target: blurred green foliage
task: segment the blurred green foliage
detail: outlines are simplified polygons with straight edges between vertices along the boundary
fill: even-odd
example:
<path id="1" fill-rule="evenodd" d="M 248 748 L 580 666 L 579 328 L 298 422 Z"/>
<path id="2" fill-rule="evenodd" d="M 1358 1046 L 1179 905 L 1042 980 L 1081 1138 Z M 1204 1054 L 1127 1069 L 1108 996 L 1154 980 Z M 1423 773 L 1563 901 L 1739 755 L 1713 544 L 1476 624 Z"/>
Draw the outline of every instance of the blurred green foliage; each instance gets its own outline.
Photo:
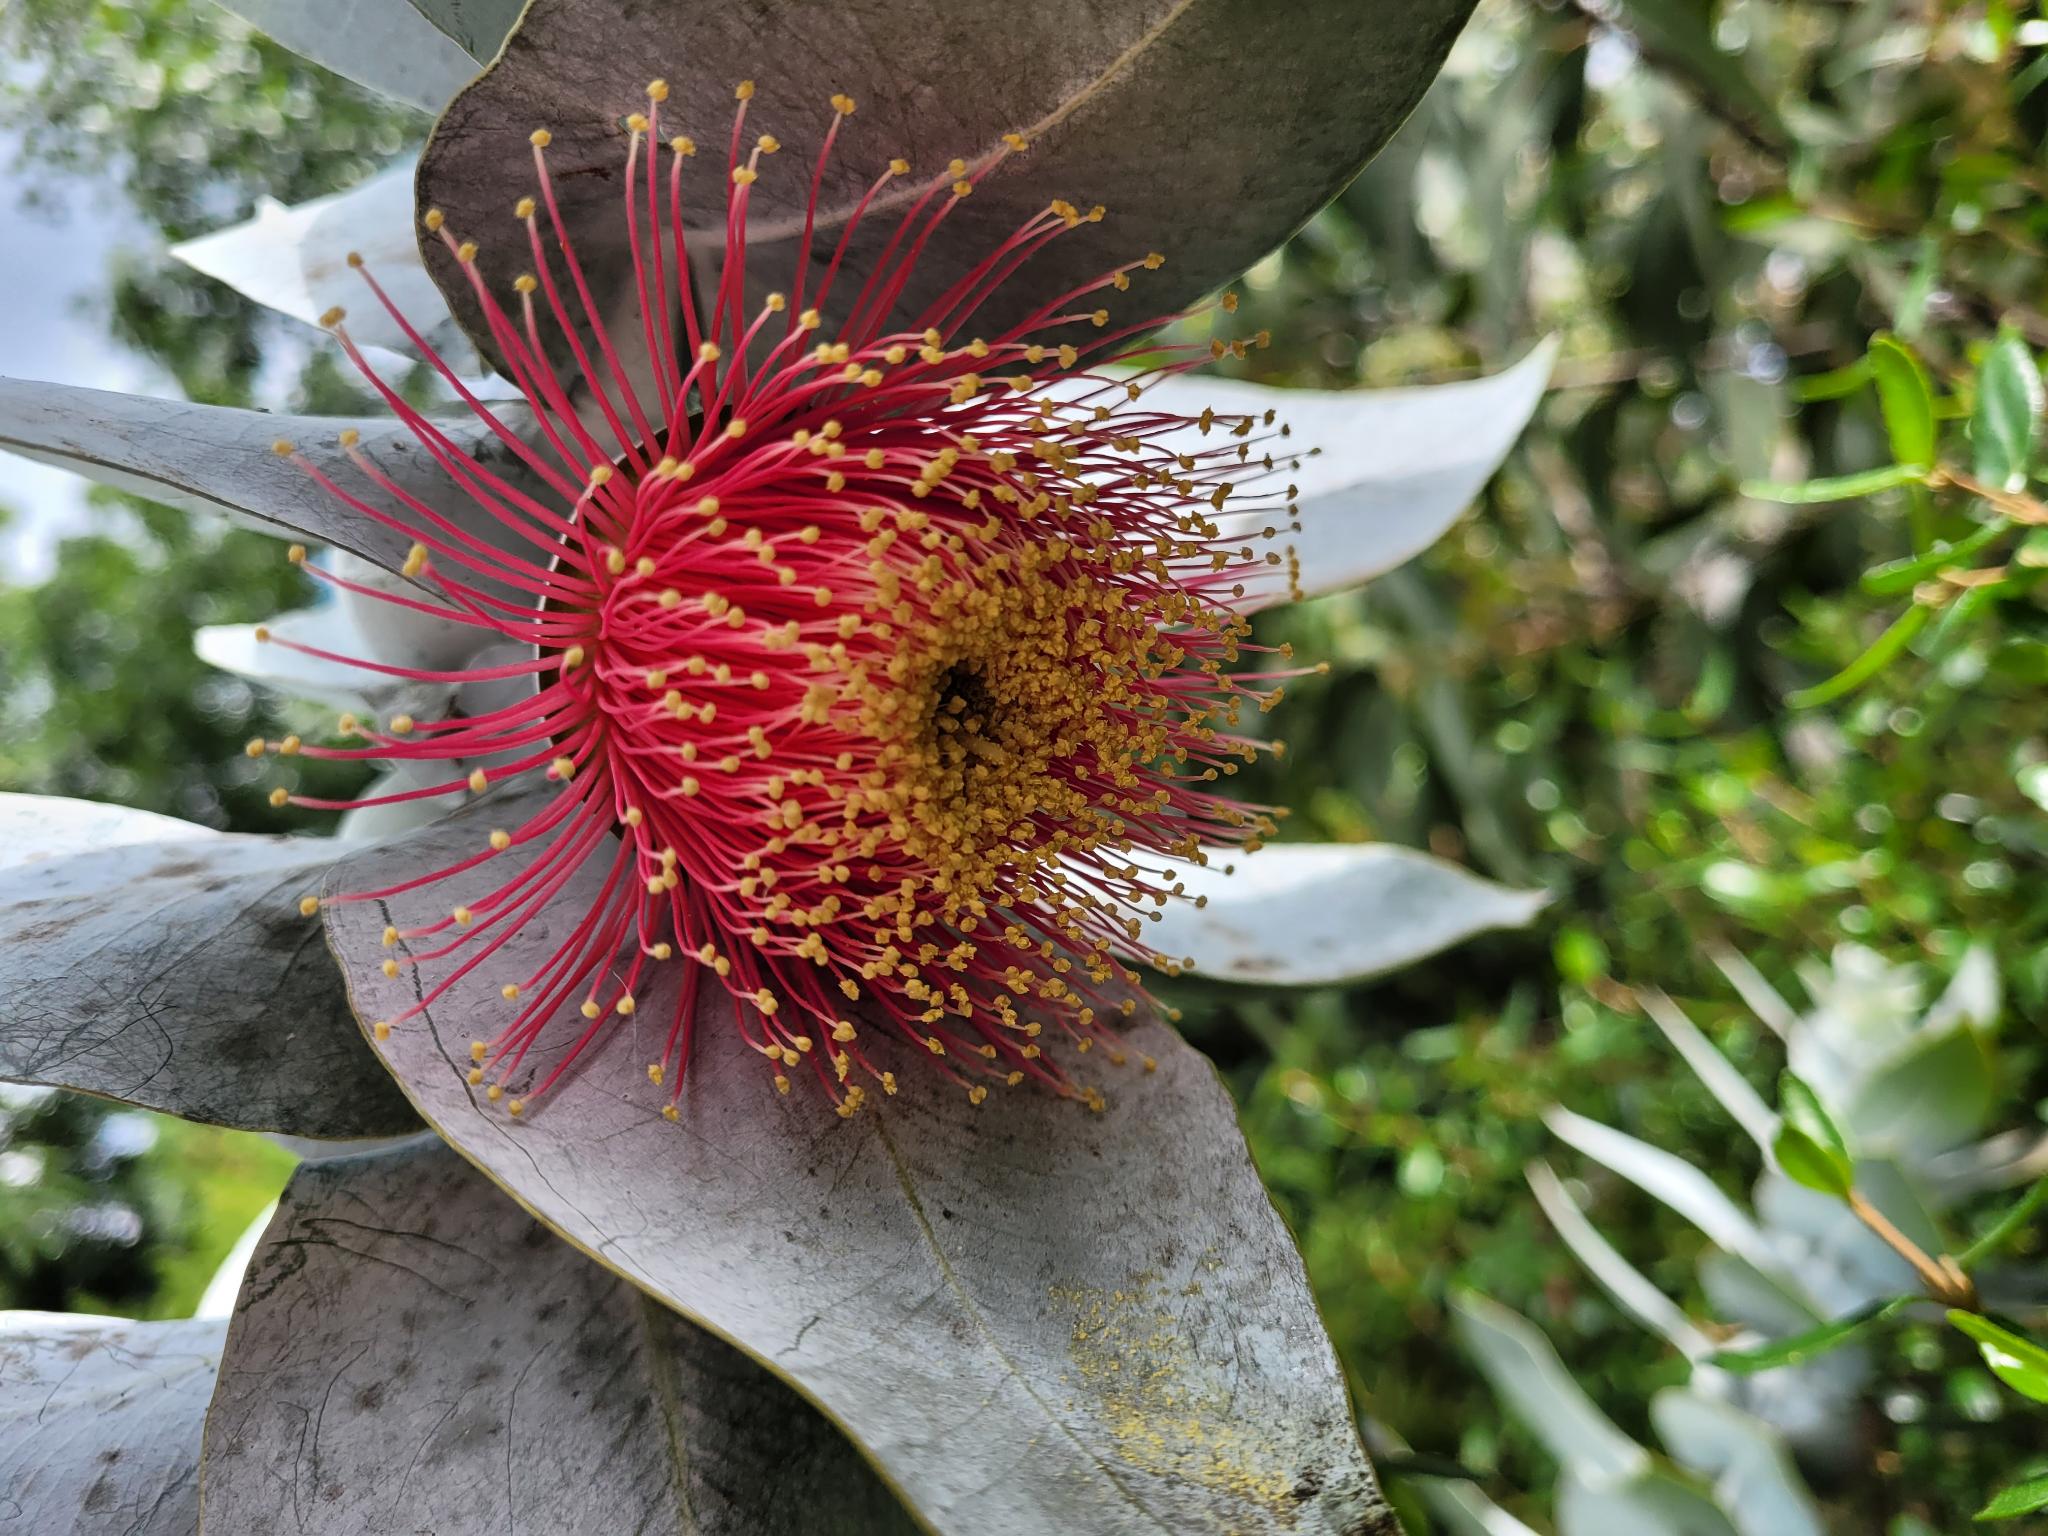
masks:
<path id="1" fill-rule="evenodd" d="M 1272 382 L 1321 385 L 1446 379 L 1506 362 L 1543 331 L 1563 332 L 1567 352 L 1544 414 L 1478 511 L 1427 558 L 1359 593 L 1269 615 L 1265 635 L 1332 663 L 1272 718 L 1293 748 L 1243 787 L 1291 810 L 1290 835 L 1408 841 L 1557 898 L 1531 933 L 1490 937 L 1382 983 L 1303 997 L 1175 986 L 1190 1032 L 1227 1070 L 1263 1171 L 1296 1232 L 1362 1408 L 1543 1527 L 1551 1469 L 1447 1340 L 1445 1296 L 1462 1281 L 1536 1319 L 1602 1406 L 1640 1439 L 1649 1392 L 1684 1375 L 1593 1289 L 1544 1226 L 1521 1169 L 1549 1146 L 1539 1112 L 1559 1101 L 1679 1153 L 1740 1193 L 1759 1162 L 1639 1013 L 1632 987 L 1669 990 L 1761 1087 L 1784 1063 L 1703 955 L 1728 943 L 1777 980 L 1846 937 L 1946 973 L 1973 939 L 1994 946 L 2009 986 L 1998 1124 L 2037 1139 L 2048 1107 L 2045 620 L 2030 582 L 1807 708 L 1792 701 L 1858 661 L 1905 601 L 1864 587 L 1865 571 L 1968 539 L 1982 524 L 1977 498 L 1904 485 L 1863 499 L 1783 504 L 1742 489 L 1884 466 L 1897 436 L 1862 361 L 1885 330 L 1925 359 L 1944 441 L 1963 431 L 1974 367 L 1993 345 L 2048 346 L 2048 204 L 2042 200 L 2048 22 L 2003 0 L 1485 0 L 1445 76 L 1395 142 L 1334 207 L 1247 277 L 1244 310 L 1276 340 L 1249 365 Z M 202 399 L 243 402 L 287 328 L 161 258 L 148 234 L 186 235 L 240 216 L 263 191 L 290 201 L 342 186 L 424 129 L 187 0 L 18 0 L 0 15 L 0 46 L 33 66 L 0 86 L 0 115 L 50 189 L 81 168 L 118 176 L 147 226 L 117 272 L 112 329 Z M 57 588 L 0 595 L 0 784 L 119 799 L 229 826 L 272 827 L 236 751 L 270 708 L 187 659 L 191 626 L 287 607 L 294 592 L 271 547 L 137 511 L 141 534 L 67 545 Z M 1837 1530 L 1905 1536 L 1956 1530 L 2040 1443 L 2040 1423 L 2001 1403 L 1964 1340 L 1915 1324 L 1885 1339 L 1884 1389 L 1841 1467 L 1813 1474 Z M 1699 1314 L 1696 1234 L 1596 1171 L 1584 1189 L 1596 1218 L 1647 1275 Z M 145 1274 L 170 1274 L 207 1244 L 154 1206 L 226 1176 L 207 1162 L 139 1168 Z M 118 1295 L 87 1252 L 53 1294 L 142 1308 L 168 1303 L 145 1284 Z M 11 1131 L 75 1160 L 105 1115 L 73 1104 L 74 1123 Z M 344 386 L 317 368 L 308 388 L 329 409 Z"/>

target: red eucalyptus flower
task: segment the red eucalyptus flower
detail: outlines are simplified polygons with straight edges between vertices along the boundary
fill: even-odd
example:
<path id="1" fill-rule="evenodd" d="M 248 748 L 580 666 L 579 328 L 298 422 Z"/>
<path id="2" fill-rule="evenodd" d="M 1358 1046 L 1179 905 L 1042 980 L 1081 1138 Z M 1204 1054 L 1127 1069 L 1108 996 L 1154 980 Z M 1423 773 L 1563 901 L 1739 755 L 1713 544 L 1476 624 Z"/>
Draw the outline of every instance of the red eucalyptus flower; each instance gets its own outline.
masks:
<path id="1" fill-rule="evenodd" d="M 651 1078 L 681 1091 L 699 987 L 724 987 L 780 1090 L 806 1071 L 848 1116 L 874 1085 L 895 1092 L 898 1036 L 981 1102 L 990 1082 L 1039 1081 L 1102 1106 L 1061 1058 L 1099 1045 L 1122 1062 L 1110 1023 L 1135 1009 L 1136 962 L 1175 967 L 1146 944 L 1144 915 L 1182 893 L 1176 869 L 1207 861 L 1211 845 L 1254 849 L 1273 824 L 1213 789 L 1259 750 L 1243 719 L 1280 696 L 1235 677 L 1249 624 L 1230 607 L 1250 569 L 1282 559 L 1220 529 L 1215 513 L 1264 510 L 1274 538 L 1292 496 L 1273 415 L 1183 417 L 1146 408 L 1145 384 L 1223 353 L 1226 345 L 1140 343 L 1176 315 L 1113 320 L 1107 305 L 1165 259 L 1144 253 L 993 336 L 970 329 L 980 304 L 1037 251 L 1104 213 L 1053 201 L 909 324 L 889 320 L 924 246 L 994 165 L 1026 143 L 919 184 L 901 159 L 885 167 L 830 251 L 804 244 L 784 291 L 748 302 L 749 191 L 779 144 L 746 131 L 751 84 L 738 86 L 716 291 L 694 292 L 680 171 L 697 145 L 661 135 L 661 81 L 626 120 L 622 211 L 639 290 L 630 330 L 654 376 L 638 384 L 606 329 L 557 208 L 544 130 L 532 134 L 537 194 L 518 201 L 527 268 L 510 279 L 431 210 L 424 221 L 457 258 L 539 430 L 515 434 L 362 275 L 393 320 L 527 472 L 517 483 L 480 465 L 373 371 L 337 310 L 324 317 L 354 362 L 486 519 L 487 533 L 429 508 L 342 437 L 362 482 L 305 469 L 355 511 L 411 538 L 412 592 L 378 590 L 308 565 L 321 581 L 511 643 L 510 659 L 448 671 L 355 660 L 371 673 L 438 685 L 493 684 L 493 706 L 440 719 L 342 717 L 346 746 L 251 742 L 251 751 L 422 764 L 430 782 L 353 806 L 547 784 L 463 861 L 406 883 L 329 898 L 373 903 L 425 885 L 447 891 L 448 915 L 420 927 L 386 927 L 386 976 L 445 958 L 451 965 L 375 1034 L 404 1026 L 543 912 L 585 860 L 604 860 L 606 880 L 542 966 L 504 983 L 505 1025 L 473 1048 L 472 1078 L 495 1100 L 544 1027 L 577 1008 L 588 1028 L 527 1096 L 543 1093 L 597 1034 L 628 1014 L 654 966 L 687 973 Z M 840 262 L 863 217 L 897 220 L 883 259 L 853 292 Z M 812 201 L 854 102 L 840 95 L 811 175 Z M 493 861 L 515 847 L 537 852 L 508 877 Z M 350 660 L 273 634 L 270 641 L 330 660 Z"/>

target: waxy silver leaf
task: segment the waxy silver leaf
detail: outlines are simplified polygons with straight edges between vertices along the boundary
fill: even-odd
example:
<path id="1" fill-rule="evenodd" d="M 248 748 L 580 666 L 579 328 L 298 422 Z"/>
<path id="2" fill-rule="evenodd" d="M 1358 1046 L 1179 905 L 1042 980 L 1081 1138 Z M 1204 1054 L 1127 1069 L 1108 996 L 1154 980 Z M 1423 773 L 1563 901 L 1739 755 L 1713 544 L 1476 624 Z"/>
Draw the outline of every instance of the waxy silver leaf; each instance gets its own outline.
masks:
<path id="1" fill-rule="evenodd" d="M 427 1136 L 388 1151 L 302 1165 L 251 1257 L 228 1337 L 204 1448 L 206 1532 L 352 1536 L 365 1532 L 667 1532 L 690 1536 L 911 1536 L 916 1527 L 842 1435 L 772 1375 L 561 1241 L 447 1147 Z"/>
<path id="2" fill-rule="evenodd" d="M 815 239 L 828 258 L 855 204 L 893 155 L 908 158 L 914 177 L 887 188 L 853 238 L 835 295 L 844 306 L 878 264 L 905 208 L 957 157 L 972 166 L 1001 151 L 1012 132 L 1030 141 L 952 210 L 895 309 L 899 317 L 920 312 L 1055 198 L 1110 212 L 1037 255 L 972 321 L 989 336 L 1120 264 L 1161 251 L 1166 268 L 1137 275 L 1112 312 L 1134 323 L 1180 311 L 1278 245 L 1349 181 L 1420 100 L 1472 8 L 1472 0 L 1047 0 L 992 12 L 952 0 L 791 0 L 773 7 L 692 5 L 683 0 L 533 0 L 492 66 L 449 105 L 423 156 L 418 193 L 463 237 L 483 242 L 485 273 L 504 284 L 527 259 L 507 211 L 534 187 L 529 133 L 546 127 L 561 204 L 603 312 L 633 284 L 620 192 L 627 140 L 620 119 L 644 106 L 647 82 L 661 76 L 673 87 L 661 124 L 703 145 L 684 178 L 700 258 L 717 258 L 722 245 L 726 158 L 736 83 L 756 82 L 748 133 L 769 132 L 784 144 L 753 189 L 749 267 L 759 291 L 786 286 L 798 255 L 814 160 L 838 92 L 857 100 L 821 189 Z M 435 239 L 422 246 L 453 311 L 481 346 L 489 340 L 468 284 Z"/>
<path id="3" fill-rule="evenodd" d="M 234 836 L 124 807 L 47 797 L 0 794 L 0 1079 L 70 1088 L 216 1124 L 337 1139 L 404 1132 L 418 1123 L 351 1023 L 336 972 L 320 941 L 320 926 L 296 905 L 316 890 L 338 847 L 327 840 Z"/>
<path id="4" fill-rule="evenodd" d="M 602 873 L 588 866 L 542 917 L 421 1015 L 395 1024 L 378 1049 L 423 1114 L 458 1149 L 561 1235 L 782 1375 L 858 1443 L 923 1522 L 941 1533 L 1058 1532 L 1063 1536 L 1288 1532 L 1364 1536 L 1395 1530 L 1352 1426 L 1347 1392 L 1288 1234 L 1250 1163 L 1229 1098 L 1207 1062 L 1156 1019 L 1134 1025 L 1121 1063 L 1079 1058 L 1109 1098 L 1104 1114 L 1034 1088 L 998 1089 L 982 1106 L 921 1064 L 924 1052 L 875 1040 L 875 1053 L 903 1082 L 893 1098 L 871 1083 L 868 1108 L 843 1121 L 809 1080 L 778 1097 L 767 1062 L 743 1042 L 724 994 L 705 988 L 676 1124 L 660 1115 L 671 1091 L 648 1080 L 678 997 L 673 965 L 550 1092 L 516 1120 L 467 1080 L 472 1040 L 490 1037 L 510 1017 L 498 986 L 529 977 L 582 915 Z M 450 892 L 429 886 L 398 899 L 329 906 L 330 938 L 362 1018 L 389 1020 L 440 973 L 381 975 L 383 925 L 411 926 L 446 912 Z M 443 867 L 481 842 L 482 826 L 462 816 L 339 866 L 331 891 L 370 890 Z M 582 1027 L 572 1010 L 506 1090 L 516 1097 Z M 525 855 L 517 847 L 492 865 L 509 878 Z"/>
<path id="5" fill-rule="evenodd" d="M 149 1323 L 79 1314 L 0 1312 L 0 1532 L 12 1536 L 190 1536 L 198 1529 L 200 1431 L 215 1378 L 225 1324 L 212 1318 Z"/>

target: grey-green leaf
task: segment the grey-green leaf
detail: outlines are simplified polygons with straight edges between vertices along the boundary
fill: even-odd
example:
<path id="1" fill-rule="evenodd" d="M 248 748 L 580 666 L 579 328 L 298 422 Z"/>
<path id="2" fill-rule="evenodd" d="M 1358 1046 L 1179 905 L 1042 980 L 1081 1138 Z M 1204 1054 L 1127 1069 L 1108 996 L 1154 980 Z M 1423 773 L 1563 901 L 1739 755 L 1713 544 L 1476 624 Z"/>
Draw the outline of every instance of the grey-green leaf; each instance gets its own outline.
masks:
<path id="1" fill-rule="evenodd" d="M 205 1441 L 206 1531 L 351 1536 L 364 1531 L 666 1531 L 688 1536 L 913 1536 L 914 1524 L 844 1438 L 772 1375 L 563 1243 L 438 1140 L 423 1138 L 389 1151 L 301 1165 L 251 1260 L 228 1338 Z"/>
<path id="2" fill-rule="evenodd" d="M 322 945 L 318 922 L 299 915 L 296 902 L 315 890 L 336 849 L 323 841 L 223 835 L 170 818 L 92 802 L 0 794 L 0 1078 L 70 1088 L 217 1124 L 330 1138 L 393 1134 L 416 1128 L 417 1121 L 351 1023 L 337 974 Z"/>
<path id="3" fill-rule="evenodd" d="M 393 100 L 435 113 L 477 73 L 477 63 L 448 32 L 428 19 L 427 11 L 457 7 L 423 0 L 352 0 L 217 0 L 224 8 L 246 20 L 285 47 L 330 70 Z"/>
<path id="4" fill-rule="evenodd" d="M 1530 1432 L 1560 1464 L 1600 1483 L 1620 1483 L 1647 1468 L 1650 1454 L 1618 1428 L 1573 1379 L 1543 1334 L 1514 1311 L 1476 1293 L 1464 1293 L 1452 1299 L 1453 1321 L 1460 1343 L 1479 1367 L 1510 1414 Z"/>
<path id="5" fill-rule="evenodd" d="M 1229 1099 L 1208 1064 L 1157 1021 L 1138 1022 L 1123 1066 L 1101 1065 L 1106 1114 L 1023 1087 L 979 1105 L 902 1049 L 874 1045 L 904 1087 L 841 1121 L 811 1083 L 780 1098 L 719 989 L 705 987 L 675 1125 L 659 1114 L 670 1093 L 647 1078 L 678 1002 L 673 967 L 591 1046 L 577 1070 L 515 1122 L 466 1081 L 471 1039 L 492 1035 L 509 1016 L 497 984 L 531 974 L 602 883 L 602 868 L 587 866 L 545 916 L 380 1047 L 408 1094 L 446 1138 L 560 1234 L 780 1373 L 855 1439 L 924 1522 L 943 1533 L 1381 1532 L 1394 1529 L 1353 1429 L 1346 1389 L 1288 1234 L 1251 1166 Z M 383 979 L 379 931 L 445 911 L 448 893 L 428 886 L 396 901 L 330 907 L 330 936 L 360 1015 L 385 1018 L 413 1000 L 412 981 Z M 443 866 L 478 843 L 482 831 L 459 818 L 341 866 L 336 889 L 372 889 Z M 520 1094 L 583 1027 L 574 1015 L 549 1029 L 508 1091 Z"/>
<path id="6" fill-rule="evenodd" d="M 1353 177 L 1419 101 L 1472 8 L 1472 0 L 1156 0 L 1045 0 L 991 14 L 953 0 L 901 0 L 888 6 L 797 0 L 771 7 L 694 6 L 682 0 L 533 0 L 495 63 L 452 103 L 425 150 L 418 189 L 460 235 L 483 242 L 485 273 L 503 283 L 514 274 L 509 209 L 534 187 L 529 132 L 543 126 L 564 214 L 606 314 L 632 284 L 619 189 L 627 141 L 619 119 L 643 107 L 651 77 L 672 83 L 661 124 L 706 146 L 685 175 L 686 206 L 701 210 L 699 252 L 719 247 L 734 84 L 758 82 L 748 122 L 784 143 L 753 189 L 750 267 L 765 289 L 787 286 L 801 236 L 812 167 L 837 91 L 859 101 L 822 185 L 816 243 L 829 255 L 855 203 L 893 155 L 908 157 L 918 178 L 936 176 L 955 156 L 975 164 L 1019 132 L 1032 142 L 953 209 L 896 308 L 899 316 L 919 312 L 1055 198 L 1109 207 L 1109 218 L 1055 242 L 974 316 L 977 328 L 991 335 L 1148 249 L 1167 255 L 1164 271 L 1144 274 L 1115 311 L 1133 322 L 1176 311 L 1239 273 L 1292 232 Z M 836 294 L 851 301 L 915 193 L 890 189 L 854 238 Z M 425 241 L 426 258 L 457 316 L 483 346 L 473 295 L 443 248 Z"/>
<path id="7" fill-rule="evenodd" d="M 1984 1034 L 1962 1023 L 1943 1030 L 1924 1029 L 1859 1085 L 1841 1117 L 1860 1151 L 1887 1152 L 1912 1161 L 1946 1151 L 1979 1134 L 1990 1118 L 1998 1088 L 1999 1069 Z"/>
<path id="8" fill-rule="evenodd" d="M 479 63 L 488 62 L 496 53 L 524 10 L 525 0 L 408 0 L 411 4 L 439 30 L 451 38 Z"/>
<path id="9" fill-rule="evenodd" d="M 2031 349 L 2022 335 L 2004 329 L 1986 353 L 1976 376 L 1977 399 L 1971 425 L 1976 479 L 1996 489 L 2015 492 L 2024 489 L 2038 437 L 2044 402 L 2043 382 Z"/>
<path id="10" fill-rule="evenodd" d="M 1823 1536 L 1823 1525 L 1812 1495 L 1801 1479 L 1782 1436 L 1768 1424 L 1733 1405 L 1688 1389 L 1666 1388 L 1654 1397 L 1650 1412 L 1659 1437 L 1673 1457 L 1695 1474 L 1710 1480 L 1715 1501 L 1743 1536 Z"/>
<path id="11" fill-rule="evenodd" d="M 280 440 L 294 444 L 301 459 L 352 491 L 390 508 L 337 444 L 340 431 L 353 425 L 360 432 L 360 450 L 401 488 L 465 526 L 503 539 L 495 518 L 475 505 L 404 426 L 386 417 L 355 423 L 331 418 L 287 416 L 23 380 L 0 379 L 0 449 L 75 472 L 87 478 L 182 510 L 220 513 L 265 532 L 337 546 L 395 572 L 403 567 L 412 536 L 380 524 L 321 487 L 305 469 L 273 451 Z M 518 473 L 512 452 L 482 423 L 466 415 L 441 424 L 454 446 L 498 473 Z M 528 419 L 521 408 L 501 408 L 501 419 L 514 431 Z"/>
<path id="12" fill-rule="evenodd" d="M 69 1313 L 0 1312 L 0 1529 L 29 1536 L 191 1536 L 197 1531 L 201 1432 L 225 1325 L 212 1319 L 153 1323 Z"/>

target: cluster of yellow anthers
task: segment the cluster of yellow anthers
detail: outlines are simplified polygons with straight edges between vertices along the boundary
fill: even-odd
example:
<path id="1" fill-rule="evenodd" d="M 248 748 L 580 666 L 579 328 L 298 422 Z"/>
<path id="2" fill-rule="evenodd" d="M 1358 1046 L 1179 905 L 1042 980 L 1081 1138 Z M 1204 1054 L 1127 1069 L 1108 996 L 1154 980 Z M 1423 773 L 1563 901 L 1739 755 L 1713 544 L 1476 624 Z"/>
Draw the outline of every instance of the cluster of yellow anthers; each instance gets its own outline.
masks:
<path id="1" fill-rule="evenodd" d="M 654 384 L 634 392 L 593 309 L 548 177 L 545 131 L 532 135 L 539 193 L 517 204 L 532 261 L 505 309 L 480 271 L 478 248 L 427 216 L 466 278 L 547 442 L 523 442 L 470 402 L 549 494 L 530 493 L 471 461 L 451 462 L 438 428 L 380 382 L 386 400 L 505 534 L 471 540 L 394 487 L 349 435 L 342 446 L 391 510 L 312 471 L 336 495 L 416 540 L 403 572 L 463 623 L 531 648 L 533 662 L 455 673 L 380 669 L 440 684 L 532 674 L 531 699 L 475 718 L 342 720 L 348 747 L 252 742 L 250 751 L 443 764 L 451 794 L 512 781 L 553 785 L 546 807 L 433 881 L 509 866 L 431 921 L 386 929 L 383 971 L 468 956 L 376 1032 L 421 1011 L 518 931 L 588 861 L 610 873 L 564 947 L 499 990 L 518 1016 L 474 1054 L 469 1080 L 517 1114 L 611 1018 L 634 1015 L 654 966 L 684 971 L 665 1047 L 647 1076 L 680 1087 L 701 980 L 733 997 L 742 1034 L 772 1064 L 778 1090 L 807 1068 L 845 1116 L 895 1084 L 848 1013 L 914 1043 L 980 1104 L 992 1083 L 1042 1082 L 1100 1108 L 1101 1092 L 1070 1079 L 1041 1036 L 1125 1060 L 1110 1021 L 1135 1012 L 1139 961 L 1177 968 L 1145 943 L 1145 918 L 1186 892 L 1172 865 L 1205 864 L 1213 846 L 1255 850 L 1274 822 L 1208 788 L 1268 748 L 1241 733 L 1244 702 L 1270 709 L 1281 693 L 1226 671 L 1252 648 L 1235 605 L 1249 571 L 1293 558 L 1270 548 L 1295 511 L 1273 415 L 1175 417 L 1144 403 L 1146 381 L 1249 344 L 1139 345 L 1159 319 L 1115 331 L 1095 296 L 1163 263 L 1151 253 L 1055 299 L 1021 328 L 989 338 L 961 335 L 958 320 L 1042 246 L 1103 215 L 1055 200 L 910 325 L 887 320 L 917 252 L 990 167 L 956 162 L 905 211 L 896 242 L 827 341 L 816 340 L 852 222 L 807 303 L 807 247 L 792 289 L 744 313 L 746 204 L 773 136 L 741 155 L 747 84 L 732 138 L 723 272 L 716 293 L 692 294 L 679 204 L 689 139 L 672 139 L 667 201 L 650 155 L 666 88 L 658 81 L 628 127 L 626 202 Z M 572 1006 L 588 1023 L 581 1039 L 524 1098 L 504 1092 L 543 1030 Z M 549 364 L 543 321 L 569 343 L 590 401 L 579 415 Z M 853 106 L 838 96 L 819 165 Z M 416 880 L 335 900 L 376 900 L 421 886 Z M 327 322 L 367 372 L 338 311 Z M 894 160 L 861 206 L 909 167 Z M 1103 372 L 1142 357 L 1152 373 Z M 1087 343 L 1043 334 L 1078 325 Z"/>

